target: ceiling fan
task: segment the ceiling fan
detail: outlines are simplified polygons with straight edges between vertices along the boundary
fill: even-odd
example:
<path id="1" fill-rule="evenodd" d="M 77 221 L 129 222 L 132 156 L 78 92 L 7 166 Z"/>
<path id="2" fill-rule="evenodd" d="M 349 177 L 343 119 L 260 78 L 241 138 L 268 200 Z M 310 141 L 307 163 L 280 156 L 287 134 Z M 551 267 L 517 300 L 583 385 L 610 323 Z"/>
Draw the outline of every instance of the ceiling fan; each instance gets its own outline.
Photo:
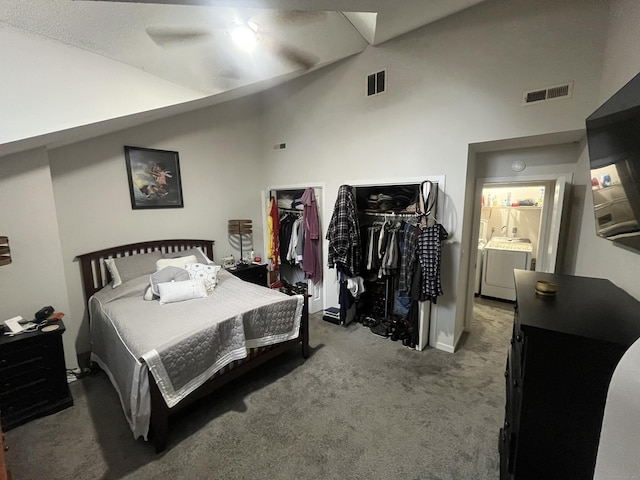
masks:
<path id="1" fill-rule="evenodd" d="M 319 21 L 326 17 L 326 12 L 320 11 L 249 9 L 238 9 L 220 8 L 221 15 L 208 17 L 205 25 L 193 26 L 186 25 L 178 26 L 167 23 L 146 26 L 145 30 L 150 39 L 157 45 L 164 48 L 176 48 L 199 42 L 209 41 L 220 35 L 234 36 L 234 29 L 243 29 L 254 37 L 256 49 L 262 48 L 266 51 L 304 71 L 311 69 L 316 65 L 319 59 L 316 55 L 297 47 L 278 37 L 277 33 L 283 29 L 307 24 Z M 138 0 L 144 3 L 149 3 L 165 5 L 211 5 L 204 0 Z M 131 3 L 133 0 L 97 0 L 121 3 Z"/>

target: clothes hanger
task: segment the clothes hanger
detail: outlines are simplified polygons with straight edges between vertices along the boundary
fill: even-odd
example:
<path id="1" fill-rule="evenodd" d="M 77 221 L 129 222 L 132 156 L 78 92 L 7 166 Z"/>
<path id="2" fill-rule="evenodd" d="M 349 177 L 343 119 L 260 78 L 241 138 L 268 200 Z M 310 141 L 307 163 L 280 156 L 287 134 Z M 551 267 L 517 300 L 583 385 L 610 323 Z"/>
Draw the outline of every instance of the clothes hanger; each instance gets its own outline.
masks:
<path id="1" fill-rule="evenodd" d="M 433 210 L 437 203 L 437 184 L 433 184 L 430 180 L 425 180 L 420 184 L 419 201 L 416 210 L 416 214 L 420 219 L 419 225 L 423 228 L 430 226 L 428 221 L 432 221 L 431 225 L 436 224 L 435 212 Z"/>

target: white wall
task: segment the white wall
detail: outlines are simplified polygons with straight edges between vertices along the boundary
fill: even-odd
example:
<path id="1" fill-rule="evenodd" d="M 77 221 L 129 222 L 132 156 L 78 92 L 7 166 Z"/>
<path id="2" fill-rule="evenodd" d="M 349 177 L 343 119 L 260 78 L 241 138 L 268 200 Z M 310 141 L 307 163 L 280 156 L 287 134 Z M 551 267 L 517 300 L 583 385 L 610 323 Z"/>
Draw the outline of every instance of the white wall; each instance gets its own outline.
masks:
<path id="1" fill-rule="evenodd" d="M 234 218 L 251 218 L 254 222 L 254 242 L 260 249 L 262 236 L 260 192 L 262 179 L 256 146 L 257 131 L 254 97 L 152 123 L 50 151 L 50 160 L 65 276 L 69 292 L 69 332 L 65 336 L 65 346 L 71 351 L 75 345 L 80 353 L 89 351 L 86 310 L 83 298 L 79 265 L 74 259 L 77 255 L 112 246 L 154 239 L 197 238 L 216 240 L 215 255 L 217 259 L 234 252 L 227 241 L 227 220 Z M 131 210 L 123 145 L 179 151 L 184 209 Z"/>
<path id="2" fill-rule="evenodd" d="M 596 236 L 595 218 L 593 212 L 593 199 L 591 194 L 588 150 L 585 145 L 581 154 L 576 176 L 576 184 L 582 187 L 584 202 L 584 209 L 580 226 L 575 273 L 579 275 L 607 278 L 636 298 L 640 300 L 640 284 L 637 280 L 637 270 L 640 265 L 640 254 L 626 250 L 610 241 Z M 601 104 L 640 71 L 640 51 L 637 47 L 640 43 L 640 30 L 638 26 L 640 19 L 640 2 L 633 0 L 612 0 L 603 65 L 602 84 L 599 99 Z"/>
<path id="3" fill-rule="evenodd" d="M 0 145 L 26 138 L 34 137 L 51 132 L 54 125 L 58 131 L 199 98 L 204 94 L 166 81 L 137 69 L 95 54 L 0 23 L 0 56 L 3 72 L 20 72 L 20 75 L 3 75 L 0 91 L 0 104 L 7 115 L 0 115 Z"/>
<path id="4" fill-rule="evenodd" d="M 357 57 L 268 92 L 264 123 L 263 151 L 269 183 L 283 183 L 281 177 L 286 174 L 293 184 L 324 177 L 327 186 L 325 218 L 330 218 L 338 185 L 363 180 L 387 182 L 396 178 L 435 175 L 446 175 L 445 226 L 451 235 L 451 242 L 445 248 L 442 270 L 445 294 L 438 302 L 437 344 L 446 349 L 452 349 L 461 333 L 464 320 L 464 295 L 468 271 L 467 252 L 461 245 L 468 151 L 470 143 L 579 129 L 584 127 L 584 119 L 595 107 L 599 84 L 599 71 L 607 11 L 601 1 L 569 2 L 519 0 L 510 2 L 487 2 L 375 48 L 370 48 Z M 521 107 L 522 91 L 571 81 L 575 82 L 573 98 L 529 107 Z M 381 68 L 388 68 L 388 93 L 372 98 L 364 96 L 365 75 Z M 337 304 L 335 285 L 326 281 L 327 305 Z M 273 143 L 287 142 L 287 150 L 270 151 Z M 325 279 L 335 278 L 335 272 L 326 270 Z"/>
<path id="5" fill-rule="evenodd" d="M 0 234 L 9 238 L 12 260 L 11 264 L 0 267 L 0 321 L 19 315 L 27 319 L 32 319 L 35 312 L 44 306 L 52 305 L 58 312 L 70 313 L 61 254 L 61 247 L 48 159 L 45 149 L 37 149 L 23 152 L 4 158 L 0 163 Z M 63 322 L 70 323 L 72 317 L 66 316 Z M 75 359 L 69 355 L 68 360 L 72 360 L 75 366 Z"/>

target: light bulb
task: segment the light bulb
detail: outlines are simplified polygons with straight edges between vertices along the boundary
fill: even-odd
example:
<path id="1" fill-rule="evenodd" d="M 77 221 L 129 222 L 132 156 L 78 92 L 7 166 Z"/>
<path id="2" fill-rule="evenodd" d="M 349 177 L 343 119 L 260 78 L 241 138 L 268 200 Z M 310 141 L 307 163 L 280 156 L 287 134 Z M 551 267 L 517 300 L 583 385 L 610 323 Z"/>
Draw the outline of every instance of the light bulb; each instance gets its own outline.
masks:
<path id="1" fill-rule="evenodd" d="M 249 52 L 253 50 L 257 44 L 259 39 L 257 33 L 253 29 L 246 25 L 240 25 L 233 28 L 230 33 L 231 37 L 236 44 L 238 46 L 242 49 Z"/>

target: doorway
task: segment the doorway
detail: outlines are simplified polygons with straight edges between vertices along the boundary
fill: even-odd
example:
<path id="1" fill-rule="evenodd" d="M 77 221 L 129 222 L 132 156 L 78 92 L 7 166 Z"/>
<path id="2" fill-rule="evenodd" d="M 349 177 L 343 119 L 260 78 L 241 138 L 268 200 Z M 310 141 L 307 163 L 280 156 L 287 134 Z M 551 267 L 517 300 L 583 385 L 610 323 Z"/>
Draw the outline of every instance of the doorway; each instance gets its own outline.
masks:
<path id="1" fill-rule="evenodd" d="M 515 286 L 513 278 L 513 268 L 535 270 L 538 256 L 545 254 L 540 241 L 543 226 L 542 215 L 546 186 L 541 182 L 510 182 L 506 183 L 485 183 L 482 187 L 482 195 L 477 255 L 475 263 L 475 295 L 510 301 L 515 300 Z"/>

